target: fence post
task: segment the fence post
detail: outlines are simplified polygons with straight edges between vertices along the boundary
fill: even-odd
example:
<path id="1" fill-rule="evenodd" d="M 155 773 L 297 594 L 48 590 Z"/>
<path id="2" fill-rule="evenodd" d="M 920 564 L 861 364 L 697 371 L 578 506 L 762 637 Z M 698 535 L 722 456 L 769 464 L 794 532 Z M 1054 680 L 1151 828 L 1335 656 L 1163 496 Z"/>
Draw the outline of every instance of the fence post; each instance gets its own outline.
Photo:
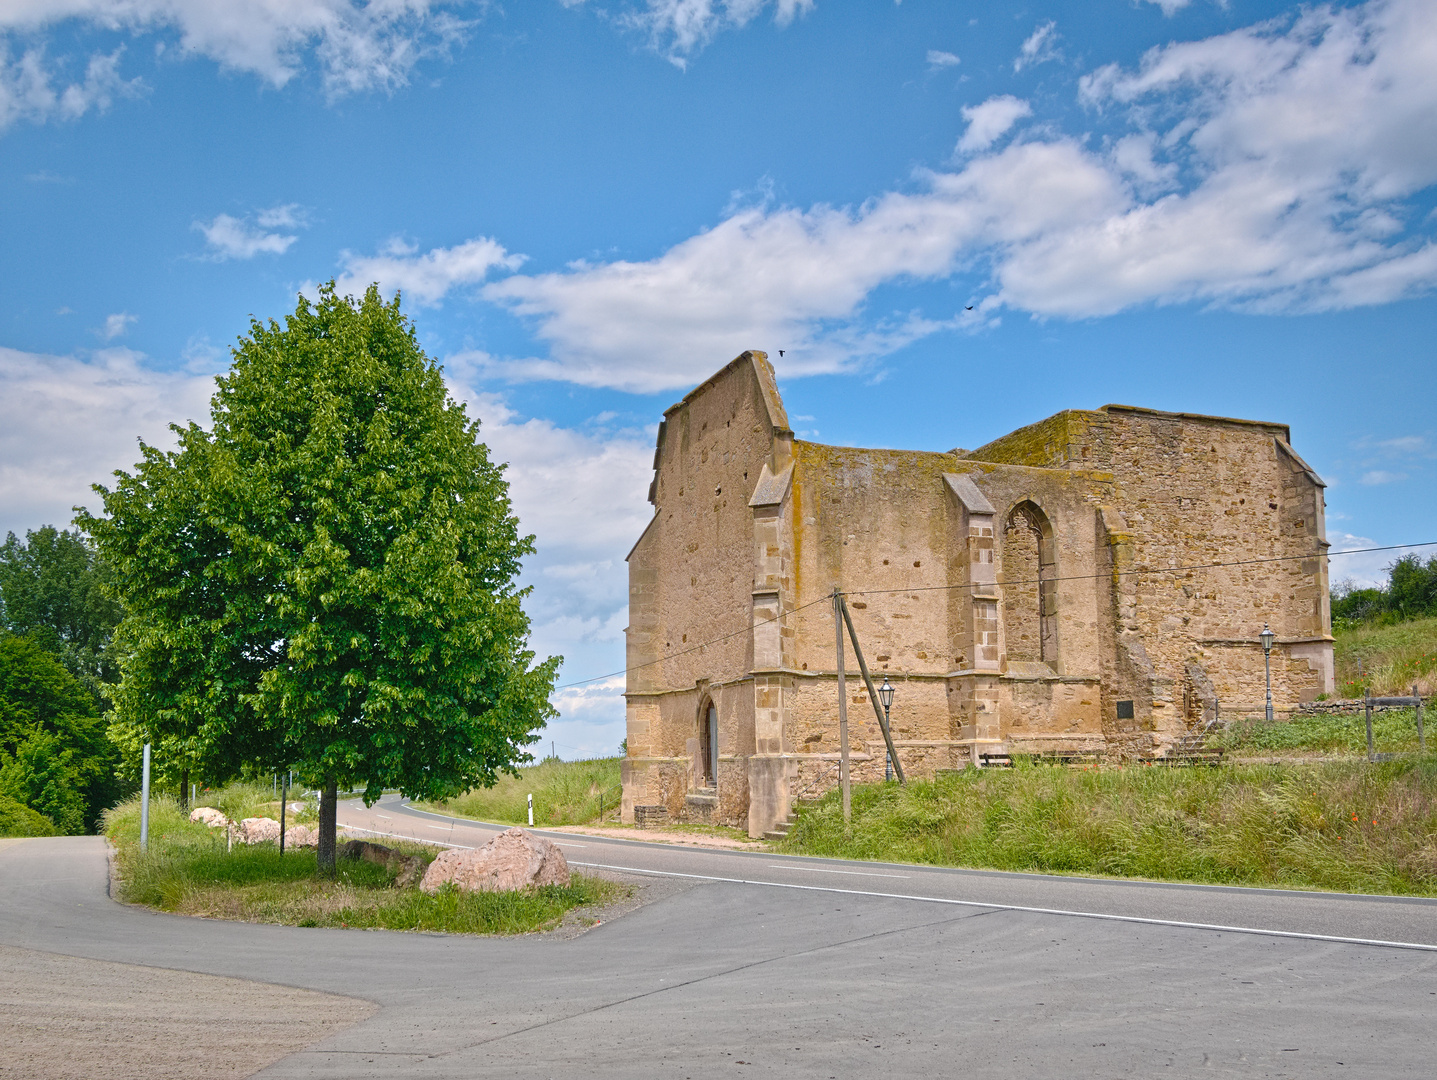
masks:
<path id="1" fill-rule="evenodd" d="M 1367 758 L 1370 764 L 1374 759 L 1373 734 L 1373 714 L 1370 688 L 1364 687 L 1365 716 L 1366 730 Z"/>
<path id="2" fill-rule="evenodd" d="M 848 730 L 846 704 L 846 688 L 843 640 L 844 629 L 842 621 L 842 597 L 836 584 L 833 591 L 833 601 L 836 638 L 836 659 L 840 745 L 840 781 L 844 822 L 846 827 L 851 823 L 851 804 Z"/>
<path id="3" fill-rule="evenodd" d="M 147 741 L 143 747 L 141 824 L 140 837 L 140 848 L 142 852 L 147 851 L 151 771 L 151 744 Z"/>

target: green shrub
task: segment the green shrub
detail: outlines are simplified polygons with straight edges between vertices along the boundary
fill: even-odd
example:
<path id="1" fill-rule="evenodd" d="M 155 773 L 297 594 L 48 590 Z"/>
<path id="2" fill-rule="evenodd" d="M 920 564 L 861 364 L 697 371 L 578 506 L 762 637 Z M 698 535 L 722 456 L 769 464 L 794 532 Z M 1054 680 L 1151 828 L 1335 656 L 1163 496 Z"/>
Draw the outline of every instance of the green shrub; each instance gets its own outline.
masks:
<path id="1" fill-rule="evenodd" d="M 0 794 L 0 838 L 31 837 L 41 837 L 58 835 L 58 831 L 54 826 L 50 819 L 8 796 Z"/>

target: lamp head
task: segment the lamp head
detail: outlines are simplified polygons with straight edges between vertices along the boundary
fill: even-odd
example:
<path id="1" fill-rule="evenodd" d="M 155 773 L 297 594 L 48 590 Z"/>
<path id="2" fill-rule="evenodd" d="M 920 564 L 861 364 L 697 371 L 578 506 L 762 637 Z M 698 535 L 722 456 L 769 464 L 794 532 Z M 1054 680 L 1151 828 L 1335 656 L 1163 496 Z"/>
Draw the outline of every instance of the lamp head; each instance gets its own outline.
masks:
<path id="1" fill-rule="evenodd" d="M 886 712 L 890 707 L 894 696 L 896 692 L 896 688 L 892 687 L 886 674 L 883 683 L 876 692 Z"/>
<path id="2" fill-rule="evenodd" d="M 1276 635 L 1270 630 L 1269 626 L 1265 623 L 1262 631 L 1259 636 L 1265 652 L 1270 652 Z"/>

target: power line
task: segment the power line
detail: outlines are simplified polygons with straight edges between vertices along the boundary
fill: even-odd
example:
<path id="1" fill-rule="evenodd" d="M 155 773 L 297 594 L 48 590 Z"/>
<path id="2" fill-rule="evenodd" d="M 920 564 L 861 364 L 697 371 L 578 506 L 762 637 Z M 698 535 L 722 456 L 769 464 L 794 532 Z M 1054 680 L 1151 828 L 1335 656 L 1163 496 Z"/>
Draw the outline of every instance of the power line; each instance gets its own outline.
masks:
<path id="1" fill-rule="evenodd" d="M 1171 573 L 1309 559 L 1437 546 L 1437 541 L 1391 545 L 1265 558 L 1191 564 L 1158 568 L 1138 568 L 1116 571 L 1117 576 Z M 831 593 L 781 613 L 777 616 L 752 623 L 734 631 L 656 659 L 599 676 L 556 686 L 554 692 L 589 685 L 678 658 L 747 633 L 758 627 L 779 621 L 806 608 L 833 601 Z M 873 589 L 843 591 L 844 596 L 866 596 L 933 591 L 948 591 L 975 588 L 975 582 L 936 586 L 921 586 L 897 589 Z M 1004 585 L 1040 584 L 1051 581 L 1097 580 L 1112 576 L 1112 571 L 1050 578 L 1005 581 Z"/>

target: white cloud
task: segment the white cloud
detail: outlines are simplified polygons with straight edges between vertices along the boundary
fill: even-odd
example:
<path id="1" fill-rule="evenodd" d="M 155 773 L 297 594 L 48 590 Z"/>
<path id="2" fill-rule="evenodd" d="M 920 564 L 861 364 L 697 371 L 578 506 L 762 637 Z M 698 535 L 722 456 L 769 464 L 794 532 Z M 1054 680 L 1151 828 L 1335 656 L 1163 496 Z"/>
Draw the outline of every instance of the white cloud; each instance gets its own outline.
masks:
<path id="1" fill-rule="evenodd" d="M 1014 59 L 1013 67 L 1015 72 L 1021 72 L 1025 68 L 1057 59 L 1061 56 L 1057 43 L 1060 36 L 1056 30 L 1056 23 L 1050 20 L 1036 27 L 1032 34 L 1022 43 L 1018 57 Z"/>
<path id="2" fill-rule="evenodd" d="M 942 68 L 960 65 L 961 60 L 955 53 L 930 49 L 927 53 L 927 63 L 930 68 Z"/>
<path id="3" fill-rule="evenodd" d="M 1144 2 L 1159 6 L 1165 16 L 1171 17 L 1181 10 L 1188 6 L 1193 0 L 1144 0 Z M 1225 2 L 1225 0 L 1220 0 L 1220 2 Z"/>
<path id="4" fill-rule="evenodd" d="M 856 208 L 741 206 L 713 227 L 647 260 L 575 264 L 561 271 L 509 277 L 484 287 L 482 295 L 530 321 L 549 355 L 498 364 L 511 377 L 557 379 L 637 390 L 684 387 L 748 346 L 789 351 L 780 365 L 785 375 L 841 369 L 948 326 L 986 325 L 1004 306 L 1048 317 L 1098 317 L 1138 305 L 1194 302 L 1250 311 L 1303 312 L 1384 303 L 1429 291 L 1437 284 L 1435 222 L 1416 217 L 1406 200 L 1437 183 L 1437 7 L 1423 0 L 1390 0 L 1358 7 L 1313 9 L 1282 25 L 1267 23 L 1212 38 L 1154 49 L 1133 70 L 1105 66 L 1081 80 L 1081 101 L 1127 129 L 1110 143 L 1052 132 L 977 153 L 955 171 L 920 174 L 913 191 L 885 193 Z M 986 293 L 973 313 L 869 311 L 870 297 L 881 285 L 948 278 L 959 272 L 978 276 Z M 1002 125 L 981 126 L 983 104 L 968 119 L 975 147 Z"/>
<path id="5" fill-rule="evenodd" d="M 1401 455 L 1416 454 L 1426 454 L 1430 449 L 1430 441 L 1424 436 L 1402 436 L 1379 441 L 1376 446 L 1392 453 Z"/>
<path id="6" fill-rule="evenodd" d="M 152 33 L 176 34 L 181 52 L 212 59 L 225 68 L 254 74 L 277 87 L 285 85 L 303 68 L 306 54 L 312 49 L 329 95 L 404 85 L 416 61 L 442 50 L 462 36 L 466 26 L 454 10 L 476 6 L 463 0 L 156 0 L 9 0 L 0 7 L 0 32 L 35 34 L 67 23 L 135 36 Z"/>
<path id="7" fill-rule="evenodd" d="M 1376 486 L 1399 482 L 1407 477 L 1402 473 L 1396 473 L 1384 470 L 1371 470 L 1364 473 L 1359 480 L 1363 485 Z"/>
<path id="8" fill-rule="evenodd" d="M 647 35 L 653 48 L 681 68 L 686 66 L 688 58 L 705 47 L 721 30 L 742 28 L 769 7 L 774 7 L 774 22 L 782 27 L 813 8 L 815 0 L 677 0 L 645 0 L 642 7 L 632 8 L 620 16 L 620 22 Z M 577 6 L 577 2 L 566 0 L 566 6 Z"/>
<path id="9" fill-rule="evenodd" d="M 1176 186 L 1179 171 L 1177 165 L 1171 162 L 1158 162 L 1155 157 L 1156 137 L 1150 132 L 1140 132 L 1124 136 L 1115 142 L 1110 155 L 1113 166 L 1143 194 L 1148 194 L 1171 189 Z"/>
<path id="10" fill-rule="evenodd" d="M 956 146 L 959 153 L 968 153 L 986 150 L 1022 118 L 1032 115 L 1032 109 L 1028 102 L 1011 95 L 1003 95 L 990 98 L 978 105 L 962 108 L 962 114 L 969 125 Z"/>
<path id="11" fill-rule="evenodd" d="M 626 736 L 624 687 L 626 679 L 622 675 L 585 686 L 558 691 L 551 700 L 560 713 L 560 719 L 550 722 L 543 733 L 543 739 L 556 741 L 559 756 L 566 759 L 616 756 L 620 753 L 619 746 Z M 545 740 L 535 747 L 537 753 L 547 753 L 550 748 Z"/>
<path id="12" fill-rule="evenodd" d="M 263 228 L 288 228 L 303 227 L 308 224 L 307 217 L 297 203 L 288 203 L 257 211 L 256 222 Z"/>
<path id="13" fill-rule="evenodd" d="M 1382 551 L 1361 551 L 1379 546 L 1379 542 L 1369 537 L 1342 532 L 1329 537 L 1334 552 L 1357 549 L 1358 553 L 1349 555 L 1335 554 L 1329 559 L 1329 581 L 1334 586 L 1347 581 L 1358 588 L 1371 588 L 1386 587 L 1389 579 L 1388 568 L 1404 555 L 1416 554 L 1425 559 L 1432 555 L 1434 548 L 1412 548 L 1400 547 Z"/>
<path id="14" fill-rule="evenodd" d="M 34 354 L 0 347 L 0 509 L 0 532 L 38 528 L 41 524 L 69 525 L 75 504 L 100 509 L 100 498 L 90 490 L 91 483 L 110 483 L 114 469 L 131 469 L 140 457 L 137 438 L 164 449 L 174 446 L 168 423 L 205 419 L 214 385 L 211 374 L 159 373 L 143 365 L 140 355 L 124 348 L 102 349 L 88 359 Z"/>
<path id="15" fill-rule="evenodd" d="M 377 255 L 363 256 L 346 251 L 340 256 L 343 268 L 336 282 L 340 295 L 362 295 L 371 283 L 377 283 L 386 296 L 400 289 L 406 298 L 417 305 L 436 305 L 454 287 L 481 283 L 495 268 L 516 269 L 524 260 L 524 256 L 508 253 L 495 239 L 479 237 L 449 248 L 436 248 L 421 254 L 415 245 L 397 238 L 389 240 Z"/>
<path id="16" fill-rule="evenodd" d="M 91 111 L 102 112 L 109 108 L 115 97 L 136 96 L 142 89 L 139 79 L 125 81 L 118 75 L 119 49 L 110 54 L 94 54 L 88 60 L 83 78 L 57 88 L 56 79 L 63 81 L 56 66 L 48 63 L 42 49 L 30 48 L 12 61 L 7 43 L 0 36 L 0 132 L 23 120 L 38 123 L 54 120 L 75 120 Z M 4 10 L 0 7 L 0 21 Z"/>
<path id="17" fill-rule="evenodd" d="M 104 327 L 97 332 L 102 339 L 108 342 L 125 334 L 130 324 L 138 321 L 138 317 L 124 312 L 107 315 Z"/>
<path id="18" fill-rule="evenodd" d="M 537 553 L 526 561 L 524 580 L 535 588 L 526 605 L 534 626 L 530 644 L 539 656 L 560 654 L 567 658 L 559 677 L 560 684 L 606 674 L 623 666 L 623 630 L 627 623 L 628 580 L 625 556 L 649 522 L 653 511 L 645 496 L 652 474 L 653 430 L 612 429 L 605 425 L 614 418 L 600 417 L 580 428 L 566 428 L 540 418 L 519 418 L 501 397 L 478 388 L 488 358 L 472 353 L 449 357 L 444 362 L 451 392 L 482 420 L 481 435 L 496 462 L 508 463 L 505 475 L 522 531 L 535 533 Z M 554 700 L 562 715 L 545 733 L 586 753 L 612 754 L 624 731 L 623 678 L 557 694 Z"/>
<path id="19" fill-rule="evenodd" d="M 192 227 L 203 233 L 212 257 L 219 260 L 234 259 L 249 259 L 262 253 L 279 255 L 285 253 L 297 239 L 296 234 L 267 231 L 274 228 L 293 227 L 300 223 L 296 206 L 292 204 L 261 211 L 255 216 L 255 223 L 222 212 L 209 222 L 195 222 Z"/>

